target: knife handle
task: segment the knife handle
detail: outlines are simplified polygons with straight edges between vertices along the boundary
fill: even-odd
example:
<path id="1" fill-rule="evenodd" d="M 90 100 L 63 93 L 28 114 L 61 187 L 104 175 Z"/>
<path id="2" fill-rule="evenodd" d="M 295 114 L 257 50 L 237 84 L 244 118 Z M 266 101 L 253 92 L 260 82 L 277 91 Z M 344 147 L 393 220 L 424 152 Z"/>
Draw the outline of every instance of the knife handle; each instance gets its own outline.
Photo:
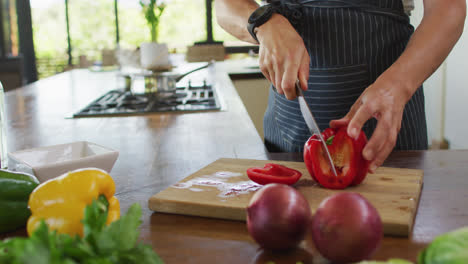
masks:
<path id="1" fill-rule="evenodd" d="M 295 84 L 296 92 L 297 96 L 303 96 L 303 93 L 300 85 L 300 81 L 297 79 Z"/>

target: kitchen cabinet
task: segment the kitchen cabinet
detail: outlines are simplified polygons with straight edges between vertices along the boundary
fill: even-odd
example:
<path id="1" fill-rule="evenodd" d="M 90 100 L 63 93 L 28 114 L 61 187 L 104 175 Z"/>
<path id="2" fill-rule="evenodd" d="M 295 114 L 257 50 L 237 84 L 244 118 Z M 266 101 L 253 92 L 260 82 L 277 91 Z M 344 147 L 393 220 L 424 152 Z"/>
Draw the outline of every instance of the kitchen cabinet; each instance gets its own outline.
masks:
<path id="1" fill-rule="evenodd" d="M 268 97 L 270 82 L 265 78 L 255 78 L 251 79 L 241 79 L 233 80 L 233 84 L 243 103 L 258 133 L 262 139 L 264 139 L 263 126 L 263 118 L 268 102 Z"/>

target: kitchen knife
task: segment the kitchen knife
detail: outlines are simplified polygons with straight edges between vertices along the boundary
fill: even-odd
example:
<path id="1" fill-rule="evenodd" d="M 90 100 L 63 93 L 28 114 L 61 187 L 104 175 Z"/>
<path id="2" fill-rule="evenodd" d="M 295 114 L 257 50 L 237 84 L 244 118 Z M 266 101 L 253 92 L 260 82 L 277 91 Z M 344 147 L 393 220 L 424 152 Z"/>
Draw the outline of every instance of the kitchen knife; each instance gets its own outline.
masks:
<path id="1" fill-rule="evenodd" d="M 314 134 L 318 136 L 319 140 L 322 142 L 322 146 L 328 160 L 331 168 L 334 175 L 337 176 L 337 173 L 330 154 L 328 150 L 327 146 L 322 136 L 319 128 L 314 118 L 312 113 L 305 100 L 302 90 L 300 86 L 299 80 L 297 80 L 295 85 L 296 89 L 297 96 L 299 103 L 301 112 L 306 123 L 308 128 L 313 136 Z"/>

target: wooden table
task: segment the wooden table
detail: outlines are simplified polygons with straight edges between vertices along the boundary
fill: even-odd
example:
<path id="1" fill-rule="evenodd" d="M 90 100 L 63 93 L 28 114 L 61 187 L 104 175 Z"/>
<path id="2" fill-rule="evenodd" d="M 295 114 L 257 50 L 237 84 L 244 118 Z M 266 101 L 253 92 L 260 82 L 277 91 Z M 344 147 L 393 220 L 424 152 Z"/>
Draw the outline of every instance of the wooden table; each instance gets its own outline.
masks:
<path id="1" fill-rule="evenodd" d="M 224 111 L 196 113 L 165 113 L 136 116 L 70 119 L 65 118 L 108 90 L 117 87 L 118 80 L 114 72 L 93 73 L 87 70 L 75 70 L 58 75 L 6 93 L 6 111 L 8 123 L 8 149 L 12 151 L 35 147 L 85 140 L 119 150 L 120 155 L 111 173 L 117 184 L 117 196 L 121 202 L 123 213 L 132 203 L 140 203 L 144 209 L 140 236 L 143 241 L 150 244 L 166 263 L 263 263 L 272 260 L 278 263 L 296 263 L 292 260 L 315 264 L 319 259 L 310 240 L 304 241 L 298 250 L 288 254 L 274 255 L 262 251 L 249 236 L 244 222 L 154 213 L 147 209 L 147 201 L 149 197 L 221 157 L 288 160 L 301 160 L 301 155 L 297 153 L 269 154 L 266 150 L 228 76 L 226 65 L 218 64 L 211 73 L 221 93 L 226 107 Z M 419 251 L 437 235 L 468 224 L 467 204 L 468 200 L 468 151 L 449 151 L 393 152 L 384 165 L 394 167 L 423 169 L 425 174 L 423 190 L 413 232 L 410 238 L 385 237 L 381 246 L 374 257 L 380 260 L 397 257 L 415 261 Z M 23 235 L 24 230 L 2 236 Z"/>

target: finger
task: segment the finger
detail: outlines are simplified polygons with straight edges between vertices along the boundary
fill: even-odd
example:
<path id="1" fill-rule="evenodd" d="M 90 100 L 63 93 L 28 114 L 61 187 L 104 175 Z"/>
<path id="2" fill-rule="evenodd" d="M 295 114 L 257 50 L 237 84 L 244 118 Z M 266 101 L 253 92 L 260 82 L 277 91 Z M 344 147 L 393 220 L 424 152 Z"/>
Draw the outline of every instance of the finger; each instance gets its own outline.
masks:
<path id="1" fill-rule="evenodd" d="M 276 85 L 275 82 L 275 78 L 274 71 L 269 67 L 270 68 L 266 68 L 266 73 L 267 73 L 269 77 L 268 76 L 269 81 L 270 81 L 277 91 L 278 93 L 282 94 L 282 90 L 278 90 Z"/>
<path id="2" fill-rule="evenodd" d="M 287 99 L 292 100 L 296 98 L 296 92 L 295 87 L 296 81 L 298 78 L 298 73 L 300 65 L 301 60 L 299 56 L 295 55 L 297 56 L 288 56 L 288 57 L 284 62 L 284 71 L 282 77 L 282 87 L 284 92 Z"/>
<path id="3" fill-rule="evenodd" d="M 386 113 L 378 122 L 376 128 L 368 142 L 364 148 L 362 153 L 364 158 L 371 161 L 375 159 L 379 154 L 387 143 L 394 144 L 396 139 L 397 134 L 396 129 L 392 121 L 392 117 L 390 113 Z"/>
<path id="4" fill-rule="evenodd" d="M 354 116 L 357 111 L 362 104 L 361 97 L 363 96 L 361 95 L 351 107 L 347 114 L 343 117 L 340 119 L 335 120 L 331 120 L 329 125 L 330 125 L 331 128 L 335 128 L 349 125 L 349 123 Z"/>
<path id="5" fill-rule="evenodd" d="M 271 77 L 270 79 L 270 74 L 266 65 L 262 64 L 260 64 L 260 69 L 262 73 L 268 81 L 272 82 Z"/>
<path id="6" fill-rule="evenodd" d="M 399 131 L 400 133 L 403 111 L 396 113 L 392 114 L 393 119 L 392 126 L 395 129 L 391 129 L 388 134 L 388 137 L 385 144 L 379 152 L 371 163 L 369 167 L 369 171 L 371 171 L 375 172 L 376 169 L 383 164 L 383 163 L 388 156 L 393 150 L 397 142 Z"/>
<path id="7" fill-rule="evenodd" d="M 329 124 L 330 127 L 333 128 L 337 128 L 339 127 L 348 125 L 350 120 L 348 117 L 343 117 L 343 118 L 336 120 L 331 120 Z"/>
<path id="8" fill-rule="evenodd" d="M 275 82 L 275 77 L 274 72 L 271 68 L 270 66 L 268 69 L 268 70 L 270 81 L 273 85 L 275 89 L 276 89 L 278 93 L 282 94 L 282 90 L 278 90 Z"/>
<path id="9" fill-rule="evenodd" d="M 273 72 L 269 74 L 272 75 L 273 75 L 274 80 L 277 91 L 281 94 L 282 94 L 285 92 L 283 88 L 281 83 L 282 81 L 282 71 L 283 73 L 282 67 L 277 58 L 272 58 L 272 70 Z"/>
<path id="10" fill-rule="evenodd" d="M 287 67 L 283 75 L 282 82 L 282 87 L 284 92 L 287 99 L 292 100 L 296 98 L 297 94 L 296 95 L 295 85 L 297 78 L 298 71 L 297 73 L 298 67 L 292 66 Z"/>
<path id="11" fill-rule="evenodd" d="M 349 136 L 353 138 L 357 138 L 359 135 L 359 133 L 363 126 L 366 121 L 373 117 L 374 113 L 377 112 L 374 105 L 368 104 L 362 104 L 357 110 L 350 120 L 349 123 L 347 131 Z"/>
<path id="12" fill-rule="evenodd" d="M 271 78 L 269 69 L 270 67 L 269 63 L 266 59 L 265 56 L 265 52 L 261 45 L 260 47 L 259 54 L 259 66 L 262 73 L 269 82 L 270 80 L 270 83 L 273 83 L 273 81 Z"/>
<path id="13" fill-rule="evenodd" d="M 308 53 L 306 52 L 305 52 L 302 57 L 302 58 L 299 69 L 298 76 L 302 90 L 306 91 L 308 89 L 308 85 L 307 81 L 309 77 L 309 68 L 310 58 Z"/>
<path id="14" fill-rule="evenodd" d="M 363 104 L 363 98 L 365 94 L 364 91 L 358 98 L 354 104 L 353 104 L 345 117 L 346 117 L 351 120 L 354 116 L 358 110 Z M 368 88 L 372 86 L 370 86 L 365 90 L 370 89 Z"/>
<path id="15" fill-rule="evenodd" d="M 382 149 L 371 163 L 369 167 L 369 172 L 374 173 L 375 173 L 376 169 L 382 165 L 386 158 L 387 158 L 394 148 L 395 144 L 389 140 Z"/>

